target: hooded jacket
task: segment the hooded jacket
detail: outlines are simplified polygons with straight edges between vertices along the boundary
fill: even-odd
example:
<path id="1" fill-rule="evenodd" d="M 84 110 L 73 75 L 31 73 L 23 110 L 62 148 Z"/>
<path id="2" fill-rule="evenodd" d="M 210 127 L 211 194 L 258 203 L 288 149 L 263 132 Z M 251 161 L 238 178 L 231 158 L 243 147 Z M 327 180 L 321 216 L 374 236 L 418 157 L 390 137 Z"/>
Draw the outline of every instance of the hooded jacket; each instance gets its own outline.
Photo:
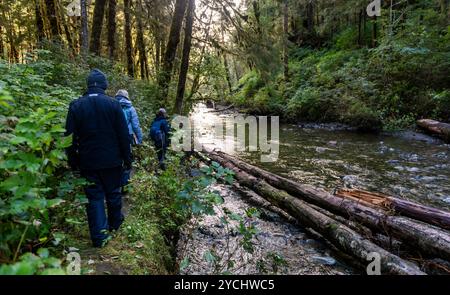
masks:
<path id="1" fill-rule="evenodd" d="M 143 140 L 143 136 L 139 121 L 139 118 L 135 108 L 132 105 L 131 101 L 126 98 L 127 97 L 122 96 L 118 95 L 120 96 L 116 96 L 116 98 L 119 102 L 120 103 L 123 110 L 129 114 L 127 120 L 128 131 L 130 135 L 135 135 L 137 139 L 137 144 L 142 144 Z"/>
<path id="2" fill-rule="evenodd" d="M 87 80 L 88 89 L 85 95 L 71 103 L 69 109 L 66 124 L 66 136 L 73 135 L 73 140 L 72 144 L 67 150 L 68 157 L 70 166 L 74 169 L 89 170 L 98 170 L 119 167 L 124 164 L 131 164 L 130 138 L 127 130 L 127 126 L 120 102 L 104 94 L 108 86 L 106 77 L 100 70 L 94 69 L 90 74 Z"/>

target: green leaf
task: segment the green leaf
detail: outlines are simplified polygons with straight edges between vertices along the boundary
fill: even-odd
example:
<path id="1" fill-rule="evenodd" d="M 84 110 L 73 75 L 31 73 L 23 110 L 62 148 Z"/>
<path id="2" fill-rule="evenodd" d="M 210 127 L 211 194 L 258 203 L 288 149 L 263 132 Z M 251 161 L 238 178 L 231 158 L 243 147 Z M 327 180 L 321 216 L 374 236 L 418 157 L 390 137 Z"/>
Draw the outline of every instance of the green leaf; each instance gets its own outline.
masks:
<path id="1" fill-rule="evenodd" d="M 49 250 L 45 248 L 40 248 L 37 252 L 37 255 L 38 253 L 39 257 L 44 258 L 48 258 L 49 256 Z"/>
<path id="2" fill-rule="evenodd" d="M 209 263 L 214 263 L 216 261 L 216 257 L 215 256 L 212 252 L 208 250 L 208 251 L 205 252 L 203 257 L 204 257 L 205 260 Z"/>
<path id="3" fill-rule="evenodd" d="M 181 261 L 180 266 L 180 271 L 182 271 L 187 268 L 190 264 L 189 258 L 187 257 L 186 257 Z"/>

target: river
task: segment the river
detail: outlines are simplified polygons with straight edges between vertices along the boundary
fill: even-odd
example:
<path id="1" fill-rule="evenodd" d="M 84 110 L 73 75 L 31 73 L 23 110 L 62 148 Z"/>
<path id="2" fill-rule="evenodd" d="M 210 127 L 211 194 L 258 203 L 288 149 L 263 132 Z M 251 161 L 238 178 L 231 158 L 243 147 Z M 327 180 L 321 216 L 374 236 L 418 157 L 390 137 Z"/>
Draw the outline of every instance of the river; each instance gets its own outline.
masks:
<path id="1" fill-rule="evenodd" d="M 280 151 L 278 161 L 271 163 L 260 162 L 261 152 L 236 152 L 232 150 L 226 151 L 250 163 L 299 182 L 323 188 L 331 192 L 343 187 L 357 188 L 389 194 L 440 208 L 450 209 L 450 147 L 439 140 L 425 135 L 409 131 L 405 132 L 374 134 L 358 133 L 336 124 L 280 124 Z M 252 256 L 242 252 L 236 255 L 241 264 L 235 268 L 237 274 L 250 274 L 261 273 L 261 261 L 269 262 L 274 253 L 283 259 L 282 267 L 276 268 L 276 273 L 291 274 L 349 274 L 358 272 L 340 259 L 329 245 L 306 232 L 301 226 L 291 224 L 276 214 L 266 212 L 255 222 L 258 230 L 255 241 L 257 250 Z M 230 236 L 220 224 L 220 207 L 217 216 L 210 216 L 201 221 L 199 229 L 195 231 L 190 239 L 183 235 L 180 244 L 189 250 L 179 254 L 190 258 L 191 263 L 182 273 L 208 274 L 213 272 L 212 265 L 204 260 L 204 253 L 212 248 L 222 249 L 226 243 L 239 243 L 239 235 Z M 191 117 L 195 124 L 196 131 L 202 136 L 201 141 L 210 148 L 223 148 L 224 142 L 236 140 L 231 136 L 222 141 L 216 138 L 213 131 L 216 126 L 230 120 L 236 113 L 216 113 L 200 104 L 193 110 Z M 214 187 L 225 197 L 225 203 L 222 207 L 231 208 L 238 212 L 242 213 L 251 206 L 226 186 Z"/>

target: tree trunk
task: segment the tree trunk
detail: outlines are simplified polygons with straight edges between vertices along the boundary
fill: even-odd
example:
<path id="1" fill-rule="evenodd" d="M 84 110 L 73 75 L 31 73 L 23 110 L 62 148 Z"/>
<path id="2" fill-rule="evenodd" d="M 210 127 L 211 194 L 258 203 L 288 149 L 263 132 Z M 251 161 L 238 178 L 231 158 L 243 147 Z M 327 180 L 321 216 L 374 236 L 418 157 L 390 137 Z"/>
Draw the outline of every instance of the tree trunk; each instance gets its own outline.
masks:
<path id="1" fill-rule="evenodd" d="M 35 13 L 36 21 L 37 39 L 38 43 L 42 41 L 45 37 L 44 24 L 41 7 L 41 1 L 39 0 L 35 0 Z"/>
<path id="2" fill-rule="evenodd" d="M 108 3 L 108 49 L 109 57 L 112 61 L 113 60 L 115 59 L 116 47 L 116 34 L 117 26 L 116 17 L 117 1 L 115 0 L 109 0 Z"/>
<path id="3" fill-rule="evenodd" d="M 148 64 L 147 59 L 146 48 L 144 38 L 144 36 L 142 18 L 142 13 L 143 9 L 142 4 L 142 0 L 139 0 L 138 4 L 138 8 L 139 12 L 137 14 L 137 45 L 139 52 L 139 59 L 140 67 L 141 79 L 145 80 L 149 78 L 148 71 Z"/>
<path id="4" fill-rule="evenodd" d="M 344 252 L 353 256 L 358 259 L 361 263 L 366 264 L 369 262 L 369 253 L 378 253 L 381 257 L 381 269 L 382 273 L 409 275 L 425 275 L 416 265 L 404 260 L 397 256 L 374 244 L 346 226 L 339 222 L 313 209 L 305 202 L 295 198 L 283 191 L 276 189 L 265 181 L 257 178 L 241 170 L 224 159 L 219 157 L 212 156 L 212 154 L 208 154 L 214 160 L 220 163 L 221 165 L 234 171 L 236 180 L 242 185 L 251 189 L 277 207 L 282 209 L 297 219 L 300 224 L 306 227 L 309 227 L 320 234 Z"/>
<path id="5" fill-rule="evenodd" d="M 167 45 L 164 57 L 163 68 L 159 78 L 159 85 L 161 89 L 162 98 L 167 101 L 168 90 L 171 79 L 175 57 L 177 52 L 177 48 L 180 41 L 180 34 L 187 3 L 186 0 L 176 0 L 174 13 L 173 17 Z"/>
<path id="6" fill-rule="evenodd" d="M 0 24 L 0 60 L 4 58 L 4 49 L 3 32 L 3 28 Z"/>
<path id="7" fill-rule="evenodd" d="M 195 9 L 195 0 L 189 0 L 188 5 L 186 17 L 185 28 L 184 40 L 183 51 L 183 55 L 180 69 L 176 100 L 175 107 L 175 113 L 181 115 L 183 108 L 183 103 L 186 86 L 187 75 L 189 68 L 189 63 L 192 41 L 192 35 L 194 19 Z"/>
<path id="8" fill-rule="evenodd" d="M 71 51 L 71 53 L 75 53 L 75 45 L 73 37 L 67 22 L 66 16 L 66 12 L 64 8 L 65 7 L 61 7 L 59 2 L 57 2 L 58 6 L 57 7 L 57 12 L 59 12 L 60 21 L 61 25 L 64 30 L 64 34 L 65 34 L 68 45 L 68 47 Z"/>
<path id="9" fill-rule="evenodd" d="M 161 67 L 160 68 L 161 62 L 161 45 L 163 41 L 161 39 L 161 34 L 158 28 L 158 31 L 154 33 L 155 37 L 155 71 L 157 76 L 159 75 Z"/>
<path id="10" fill-rule="evenodd" d="M 125 29 L 124 27 L 125 35 L 125 45 L 126 49 L 127 65 L 127 70 L 128 74 L 130 77 L 134 77 L 134 71 L 133 50 L 131 29 L 131 8 L 132 0 L 124 0 L 124 5 L 125 25 Z"/>
<path id="11" fill-rule="evenodd" d="M 314 8 L 314 0 L 308 0 L 307 5 L 307 29 L 310 37 L 314 35 L 314 15 L 315 17 Z"/>
<path id="12" fill-rule="evenodd" d="M 51 34 L 52 39 L 56 40 L 60 40 L 60 34 L 58 18 L 56 9 L 55 0 L 45 0 L 46 6 L 47 16 L 49 19 Z"/>
<path id="13" fill-rule="evenodd" d="M 289 13 L 288 0 L 284 0 L 283 5 L 283 58 L 284 72 L 284 76 L 285 82 L 289 82 L 289 51 L 288 47 L 289 21 Z"/>
<path id="14" fill-rule="evenodd" d="M 362 26 L 364 10 L 362 8 L 359 12 L 358 17 L 358 45 L 361 46 L 362 46 Z"/>
<path id="15" fill-rule="evenodd" d="M 82 54 L 87 54 L 88 52 L 89 41 L 88 24 L 88 8 L 87 1 L 89 0 L 82 0 L 80 1 L 81 7 L 81 18 L 80 16 L 81 22 L 80 38 L 81 44 L 81 50 Z"/>
<path id="16" fill-rule="evenodd" d="M 427 119 L 423 119 L 418 121 L 417 124 L 420 128 L 428 132 L 428 133 L 436 135 L 443 139 L 445 142 L 450 143 L 450 124 L 446 123 L 442 123 L 437 121 Z"/>
<path id="17" fill-rule="evenodd" d="M 378 32 L 376 31 L 378 30 L 377 25 L 377 17 L 375 16 L 373 20 L 372 27 L 372 48 L 375 48 L 377 45 Z"/>
<path id="18" fill-rule="evenodd" d="M 415 247 L 422 252 L 434 256 L 450 260 L 450 234 L 445 230 L 404 217 L 387 215 L 386 213 L 360 204 L 356 202 L 334 196 L 323 190 L 317 189 L 311 186 L 299 184 L 293 181 L 263 170 L 221 152 L 215 153 L 208 152 L 208 156 L 219 163 L 224 162 L 229 163 L 259 178 L 265 180 L 270 184 L 289 193 L 294 196 L 314 205 L 318 206 L 334 213 L 356 221 L 374 230 L 395 238 L 407 244 Z"/>
<path id="19" fill-rule="evenodd" d="M 229 93 L 232 93 L 232 82 L 230 72 L 231 72 L 230 69 L 226 53 L 222 50 L 223 62 L 224 62 L 225 72 L 227 82 Z"/>
<path id="20" fill-rule="evenodd" d="M 95 54 L 99 56 L 101 53 L 101 38 L 103 25 L 104 15 L 105 17 L 106 0 L 96 0 L 95 3 L 94 13 L 92 26 L 91 31 L 91 38 L 90 51 Z"/>

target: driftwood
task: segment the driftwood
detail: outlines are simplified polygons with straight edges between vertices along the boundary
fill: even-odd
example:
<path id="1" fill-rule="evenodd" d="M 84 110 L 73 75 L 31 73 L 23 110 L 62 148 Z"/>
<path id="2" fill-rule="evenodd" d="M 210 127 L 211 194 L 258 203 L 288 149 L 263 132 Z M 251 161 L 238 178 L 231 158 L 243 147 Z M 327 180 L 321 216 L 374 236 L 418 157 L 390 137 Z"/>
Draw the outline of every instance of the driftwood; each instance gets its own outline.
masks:
<path id="1" fill-rule="evenodd" d="M 387 210 L 393 210 L 397 213 L 418 220 L 449 230 L 450 228 L 450 212 L 427 206 L 416 203 L 406 200 L 382 194 L 369 192 L 361 190 L 340 189 L 335 195 L 339 197 L 351 199 L 366 205 Z"/>
<path id="2" fill-rule="evenodd" d="M 257 181 L 265 180 L 270 185 L 286 192 L 293 196 L 306 202 L 317 206 L 333 213 L 344 217 L 349 220 L 357 222 L 375 231 L 394 238 L 408 245 L 417 249 L 422 253 L 433 257 L 437 257 L 450 260 L 450 236 L 449 232 L 440 228 L 402 216 L 389 215 L 384 211 L 369 207 L 351 200 L 338 197 L 327 192 L 308 185 L 301 185 L 294 181 L 287 179 L 246 163 L 228 155 L 220 152 L 213 152 L 205 150 L 209 158 L 221 164 L 234 170 L 242 170 L 258 179 Z"/>
<path id="3" fill-rule="evenodd" d="M 430 133 L 438 136 L 448 143 L 450 143 L 450 124 L 428 119 L 425 119 L 417 121 L 417 125 L 422 129 Z"/>
<path id="4" fill-rule="evenodd" d="M 399 257 L 389 252 L 373 243 L 345 225 L 321 213 L 314 209 L 305 202 L 292 196 L 287 193 L 272 186 L 265 181 L 257 178 L 241 170 L 228 161 L 212 153 L 208 157 L 235 172 L 235 177 L 240 184 L 252 190 L 265 199 L 277 207 L 285 211 L 295 218 L 303 225 L 311 228 L 320 234 L 338 248 L 344 252 L 351 255 L 356 258 L 362 263 L 368 265 L 370 261 L 369 253 L 376 253 L 380 255 L 381 259 L 381 269 L 382 273 L 409 275 L 424 275 L 425 273 L 420 270 L 418 266 Z"/>

